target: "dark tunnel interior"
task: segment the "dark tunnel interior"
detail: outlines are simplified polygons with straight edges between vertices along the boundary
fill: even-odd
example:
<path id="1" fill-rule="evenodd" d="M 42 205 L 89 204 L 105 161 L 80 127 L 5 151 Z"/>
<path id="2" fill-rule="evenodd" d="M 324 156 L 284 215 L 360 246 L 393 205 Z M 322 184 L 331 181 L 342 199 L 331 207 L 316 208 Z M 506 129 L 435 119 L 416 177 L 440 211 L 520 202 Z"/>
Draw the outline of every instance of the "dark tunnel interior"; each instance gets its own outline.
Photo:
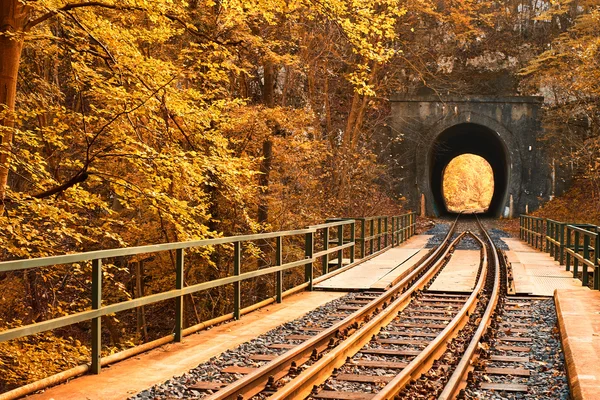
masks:
<path id="1" fill-rule="evenodd" d="M 430 180 L 434 201 L 433 207 L 436 215 L 452 214 L 447 210 L 442 188 L 444 170 L 453 158 L 466 153 L 471 153 L 482 157 L 491 165 L 494 175 L 494 192 L 487 215 L 497 217 L 502 215 L 505 196 L 508 189 L 509 160 L 505 146 L 496 132 L 482 125 L 470 123 L 463 123 L 451 127 L 442 132 L 437 138 L 431 150 L 430 159 Z"/>

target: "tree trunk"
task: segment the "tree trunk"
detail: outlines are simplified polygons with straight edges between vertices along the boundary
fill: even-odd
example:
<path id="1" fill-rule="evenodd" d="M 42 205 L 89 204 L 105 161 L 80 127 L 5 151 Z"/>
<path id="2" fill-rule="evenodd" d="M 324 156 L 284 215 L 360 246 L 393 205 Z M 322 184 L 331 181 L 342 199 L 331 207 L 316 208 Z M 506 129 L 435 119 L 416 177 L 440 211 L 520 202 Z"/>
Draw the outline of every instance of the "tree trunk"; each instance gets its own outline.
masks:
<path id="1" fill-rule="evenodd" d="M 18 73 L 23 43 L 22 35 L 25 26 L 28 8 L 17 0 L 0 0 L 0 112 L 9 111 L 0 121 L 0 215 L 4 214 L 4 204 L 10 161 L 9 153 L 13 137 L 15 103 Z"/>

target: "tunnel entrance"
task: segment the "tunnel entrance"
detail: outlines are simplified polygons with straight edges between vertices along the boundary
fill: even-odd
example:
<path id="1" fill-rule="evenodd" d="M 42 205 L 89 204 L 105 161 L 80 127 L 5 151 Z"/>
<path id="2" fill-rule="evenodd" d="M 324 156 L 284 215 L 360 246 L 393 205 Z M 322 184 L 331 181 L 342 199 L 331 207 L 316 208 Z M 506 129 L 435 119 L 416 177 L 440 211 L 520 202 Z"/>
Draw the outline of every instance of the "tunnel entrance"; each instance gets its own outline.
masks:
<path id="1" fill-rule="evenodd" d="M 495 131 L 485 126 L 472 123 L 461 123 L 444 130 L 435 140 L 429 154 L 430 182 L 434 202 L 433 207 L 435 214 L 440 215 L 455 213 L 449 209 L 445 200 L 443 186 L 445 169 L 454 158 L 463 154 L 470 153 L 481 157 L 487 161 L 493 170 L 493 195 L 486 214 L 496 217 L 502 216 L 508 189 L 509 168 L 510 164 L 506 147 L 503 142 Z"/>

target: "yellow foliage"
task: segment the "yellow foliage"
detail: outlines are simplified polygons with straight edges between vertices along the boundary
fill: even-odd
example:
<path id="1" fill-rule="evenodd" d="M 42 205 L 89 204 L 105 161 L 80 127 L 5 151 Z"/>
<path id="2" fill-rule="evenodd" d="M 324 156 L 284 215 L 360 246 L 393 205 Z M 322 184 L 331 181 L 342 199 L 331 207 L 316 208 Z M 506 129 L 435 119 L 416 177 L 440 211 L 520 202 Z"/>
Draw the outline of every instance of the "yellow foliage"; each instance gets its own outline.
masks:
<path id="1" fill-rule="evenodd" d="M 443 194 L 448 210 L 454 212 L 466 211 L 477 212 L 485 212 L 489 207 L 494 191 L 494 184 L 493 171 L 490 165 L 482 157 L 472 154 L 464 154 L 452 159 L 444 171 L 443 178 Z"/>

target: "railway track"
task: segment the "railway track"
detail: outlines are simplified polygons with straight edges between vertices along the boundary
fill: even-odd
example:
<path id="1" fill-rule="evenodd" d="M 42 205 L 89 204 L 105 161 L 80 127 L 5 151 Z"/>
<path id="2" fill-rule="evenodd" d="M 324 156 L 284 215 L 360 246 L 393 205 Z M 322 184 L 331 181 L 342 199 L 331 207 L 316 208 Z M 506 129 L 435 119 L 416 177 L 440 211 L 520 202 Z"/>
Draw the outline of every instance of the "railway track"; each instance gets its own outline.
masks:
<path id="1" fill-rule="evenodd" d="M 203 399 L 297 399 L 302 398 L 325 399 L 391 399 L 400 393 L 407 395 L 411 393 L 449 393 L 450 398 L 456 396 L 464 385 L 453 383 L 466 381 L 465 376 L 477 351 L 469 353 L 472 343 L 477 344 L 487 329 L 498 296 L 499 264 L 494 246 L 482 226 L 479 235 L 466 231 L 454 236 L 458 222 L 457 218 L 442 243 L 419 262 L 407 276 L 386 292 L 365 292 L 340 307 L 327 327 L 309 326 L 303 328 L 306 334 L 288 336 L 285 343 L 271 345 L 288 351 L 280 355 L 268 354 L 256 354 L 252 356 L 254 360 L 267 363 L 258 368 L 241 370 L 231 367 L 228 372 L 244 374 L 242 378 L 224 387 L 214 386 L 209 382 L 200 382 L 195 385 L 196 390 L 206 389 L 219 390 Z M 426 290 L 450 259 L 457 245 L 468 236 L 479 243 L 481 258 L 475 286 L 471 293 L 431 293 Z M 437 379 L 422 379 L 432 373 L 437 374 Z M 289 342 L 302 341 L 298 345 Z"/>

